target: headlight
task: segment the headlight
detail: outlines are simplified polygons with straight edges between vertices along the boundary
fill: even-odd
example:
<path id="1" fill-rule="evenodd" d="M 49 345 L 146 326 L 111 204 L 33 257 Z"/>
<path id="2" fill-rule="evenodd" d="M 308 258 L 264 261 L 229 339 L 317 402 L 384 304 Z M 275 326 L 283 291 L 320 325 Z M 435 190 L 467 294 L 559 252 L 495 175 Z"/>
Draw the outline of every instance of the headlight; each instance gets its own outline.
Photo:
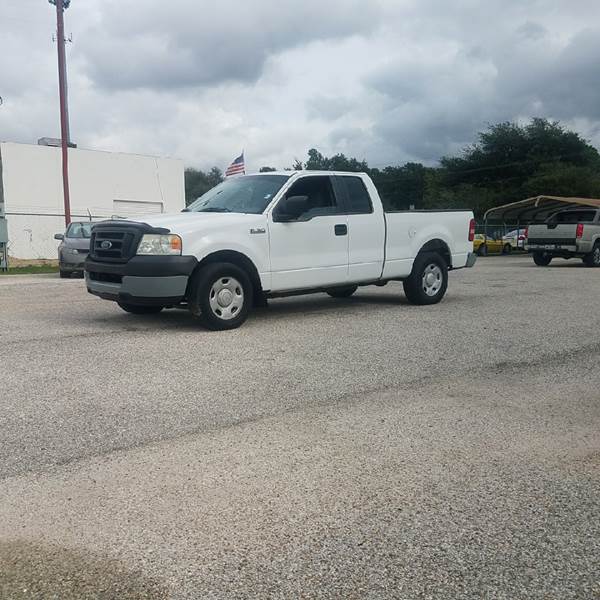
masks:
<path id="1" fill-rule="evenodd" d="M 144 234 L 138 246 L 137 253 L 139 255 L 181 255 L 182 251 L 182 242 L 180 237 L 177 235 Z"/>
<path id="2" fill-rule="evenodd" d="M 63 251 L 67 254 L 75 254 L 75 255 L 79 254 L 79 253 L 78 249 L 74 248 L 67 248 Z"/>

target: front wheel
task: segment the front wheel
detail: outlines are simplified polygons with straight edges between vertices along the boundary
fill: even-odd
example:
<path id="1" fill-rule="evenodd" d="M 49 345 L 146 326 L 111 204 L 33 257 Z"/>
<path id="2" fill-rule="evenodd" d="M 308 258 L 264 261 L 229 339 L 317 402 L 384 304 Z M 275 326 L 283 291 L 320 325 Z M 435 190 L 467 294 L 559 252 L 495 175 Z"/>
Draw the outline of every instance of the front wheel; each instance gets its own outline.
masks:
<path id="1" fill-rule="evenodd" d="M 253 298 L 253 288 L 250 279 L 244 270 L 232 263 L 214 263 L 207 265 L 197 272 L 192 283 L 191 298 L 189 305 L 191 313 L 198 318 L 205 327 L 212 330 L 224 330 L 238 328 L 247 318 Z"/>
<path id="2" fill-rule="evenodd" d="M 351 296 L 355 293 L 358 288 L 357 284 L 350 286 L 337 288 L 333 288 L 325 292 L 330 296 L 334 298 L 347 298 Z"/>
<path id="3" fill-rule="evenodd" d="M 411 274 L 408 279 L 403 281 L 404 292 L 407 298 L 412 304 L 423 305 L 428 305 L 437 303 L 442 300 L 446 292 L 448 283 L 448 267 L 445 261 L 438 253 L 430 252 L 419 254 L 415 260 Z"/>
<path id="4" fill-rule="evenodd" d="M 600 267 L 600 243 L 596 242 L 593 248 L 591 253 L 587 254 L 583 259 L 583 263 L 588 267 Z"/>
<path id="5" fill-rule="evenodd" d="M 139 315 L 156 314 L 162 311 L 163 306 L 144 305 L 137 305 L 128 303 L 118 302 L 119 307 L 126 312 Z"/>
<path id="6" fill-rule="evenodd" d="M 487 245 L 483 244 L 479 247 L 479 248 L 477 252 L 479 256 L 487 256 L 488 252 L 488 250 Z"/>
<path id="7" fill-rule="evenodd" d="M 552 260 L 552 256 L 548 254 L 540 252 L 534 252 L 533 257 L 534 263 L 538 266 L 548 266 Z"/>

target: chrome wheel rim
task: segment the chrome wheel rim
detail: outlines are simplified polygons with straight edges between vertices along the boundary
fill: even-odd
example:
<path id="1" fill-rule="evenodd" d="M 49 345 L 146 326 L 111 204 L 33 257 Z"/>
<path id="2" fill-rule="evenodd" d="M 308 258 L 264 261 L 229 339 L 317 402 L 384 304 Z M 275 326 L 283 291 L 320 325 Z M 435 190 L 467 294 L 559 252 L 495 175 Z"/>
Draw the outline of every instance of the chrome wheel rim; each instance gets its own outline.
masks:
<path id="1" fill-rule="evenodd" d="M 593 252 L 593 263 L 596 265 L 600 265 L 600 246 L 599 246 L 595 248 Z"/>
<path id="2" fill-rule="evenodd" d="M 431 297 L 439 293 L 443 282 L 443 276 L 442 269 L 436 264 L 432 263 L 425 268 L 422 279 L 422 288 L 426 295 Z"/>
<path id="3" fill-rule="evenodd" d="M 244 291 L 240 282 L 232 277 L 225 276 L 217 279 L 211 287 L 209 294 L 209 305 L 214 315 L 220 319 L 226 320 L 230 320 L 236 317 L 240 312 L 244 303 Z"/>

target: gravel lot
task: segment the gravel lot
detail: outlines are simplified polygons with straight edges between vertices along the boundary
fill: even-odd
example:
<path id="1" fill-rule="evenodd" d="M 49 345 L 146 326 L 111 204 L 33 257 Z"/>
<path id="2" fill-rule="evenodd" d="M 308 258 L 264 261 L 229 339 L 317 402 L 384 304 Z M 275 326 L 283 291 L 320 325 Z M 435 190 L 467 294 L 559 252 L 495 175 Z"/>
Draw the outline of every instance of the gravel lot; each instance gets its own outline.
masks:
<path id="1" fill-rule="evenodd" d="M 389 598 L 600 599 L 600 271 L 581 267 L 579 262 L 556 261 L 550 268 L 535 268 L 528 257 L 481 258 L 474 269 L 452 273 L 448 295 L 439 306 L 408 306 L 398 285 L 363 289 L 346 301 L 319 295 L 270 301 L 270 308 L 256 312 L 240 330 L 215 333 L 200 330 L 185 311 L 172 310 L 153 317 L 133 316 L 86 293 L 82 280 L 60 280 L 54 276 L 0 276 L 0 598 Z"/>

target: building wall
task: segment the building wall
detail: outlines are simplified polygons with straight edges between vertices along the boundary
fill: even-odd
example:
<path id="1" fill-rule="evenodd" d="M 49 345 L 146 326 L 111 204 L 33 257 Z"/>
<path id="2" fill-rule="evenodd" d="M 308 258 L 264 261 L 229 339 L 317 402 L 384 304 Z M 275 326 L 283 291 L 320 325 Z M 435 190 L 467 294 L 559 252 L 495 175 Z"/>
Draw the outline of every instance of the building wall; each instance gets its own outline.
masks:
<path id="1" fill-rule="evenodd" d="M 185 206 L 184 171 L 182 160 L 78 149 L 69 149 L 69 171 L 72 220 L 88 220 L 91 213 L 93 221 L 114 217 L 138 217 L 155 212 L 178 212 Z M 44 258 L 56 258 L 58 242 L 53 239 L 54 233 L 64 232 L 64 217 L 61 154 L 60 148 L 12 143 L 0 143 L 1 179 L 9 236 L 9 256 L 25 259 Z"/>

